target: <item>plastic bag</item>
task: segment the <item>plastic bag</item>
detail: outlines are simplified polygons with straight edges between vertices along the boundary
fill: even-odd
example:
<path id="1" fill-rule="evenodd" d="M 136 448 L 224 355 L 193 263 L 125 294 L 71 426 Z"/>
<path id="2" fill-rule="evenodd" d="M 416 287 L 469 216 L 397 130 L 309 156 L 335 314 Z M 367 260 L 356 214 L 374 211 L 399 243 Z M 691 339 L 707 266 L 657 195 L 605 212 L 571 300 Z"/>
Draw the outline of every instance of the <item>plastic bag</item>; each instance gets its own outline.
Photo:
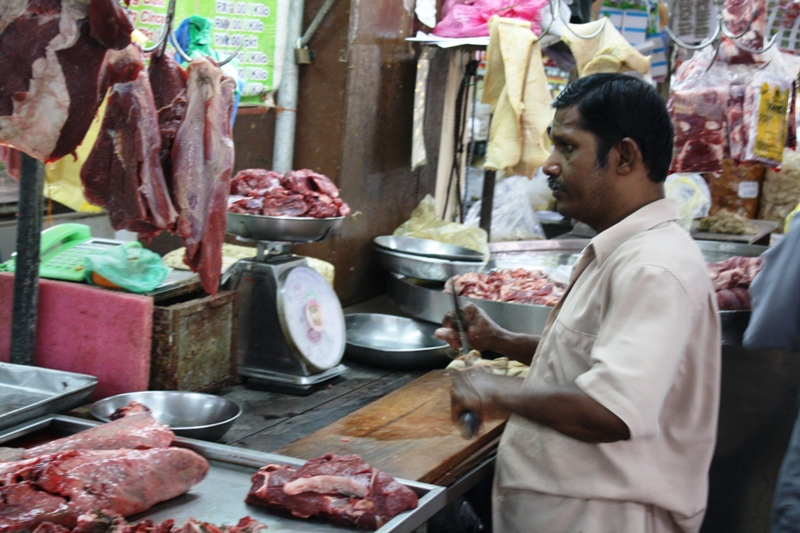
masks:
<path id="1" fill-rule="evenodd" d="M 431 33 L 440 37 L 457 38 L 489 36 L 488 21 L 494 15 L 507 18 L 531 21 L 531 30 L 538 35 L 542 30 L 540 23 L 542 9 L 549 4 L 547 0 L 450 0 L 445 3 L 442 9 L 443 17 Z"/>
<path id="2" fill-rule="evenodd" d="M 87 281 L 93 284 L 110 288 L 120 288 L 137 293 L 142 293 L 154 290 L 163 282 L 170 270 L 158 254 L 144 248 L 133 246 L 115 246 L 103 251 L 85 256 L 84 265 Z"/>
<path id="3" fill-rule="evenodd" d="M 722 161 L 728 150 L 727 112 L 728 98 L 728 82 L 727 69 L 722 65 L 716 63 L 706 72 L 705 58 L 701 56 L 684 64 L 675 76 L 680 80 L 673 85 L 668 101 L 668 108 L 674 127 L 674 140 L 673 159 L 670 172 L 717 172 L 722 170 Z"/>
<path id="4" fill-rule="evenodd" d="M 708 185 L 700 174 L 672 174 L 667 177 L 665 183 L 665 197 L 676 200 L 679 205 L 679 224 L 688 231 L 691 229 L 691 223 L 694 218 L 702 218 L 708 216 L 711 205 L 711 195 Z"/>
<path id="5" fill-rule="evenodd" d="M 459 245 L 482 253 L 487 260 L 490 254 L 487 235 L 483 229 L 456 223 L 443 221 L 439 219 L 436 213 L 436 203 L 432 195 L 426 195 L 412 213 L 411 218 L 398 227 L 393 234 L 397 236 L 407 236 L 435 240 L 441 242 Z"/>
<path id="6" fill-rule="evenodd" d="M 515 177 L 496 182 L 492 213 L 490 242 L 500 242 L 524 240 L 537 240 L 545 238 L 544 231 L 528 199 L 529 179 L 522 177 Z M 471 207 L 465 219 L 465 224 L 476 226 L 480 223 L 481 202 L 479 201 Z"/>

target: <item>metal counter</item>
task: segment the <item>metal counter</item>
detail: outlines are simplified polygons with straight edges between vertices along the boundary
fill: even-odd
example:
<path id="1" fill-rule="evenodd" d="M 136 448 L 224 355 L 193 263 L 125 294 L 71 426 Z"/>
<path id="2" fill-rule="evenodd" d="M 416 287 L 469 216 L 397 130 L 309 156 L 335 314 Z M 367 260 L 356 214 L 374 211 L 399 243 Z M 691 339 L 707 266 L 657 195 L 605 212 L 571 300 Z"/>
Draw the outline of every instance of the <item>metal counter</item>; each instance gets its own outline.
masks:
<path id="1" fill-rule="evenodd" d="M 212 523 L 218 526 L 237 523 L 240 518 L 248 516 L 268 526 L 268 532 L 292 532 L 315 533 L 353 531 L 364 531 L 360 528 L 349 527 L 322 520 L 305 520 L 270 512 L 265 509 L 246 505 L 244 501 L 251 486 L 251 476 L 262 466 L 272 463 L 299 466 L 305 463 L 303 460 L 244 448 L 178 437 L 172 445 L 189 448 L 205 457 L 210 462 L 210 470 L 205 480 L 185 494 L 158 504 L 143 513 L 127 518 L 130 523 L 146 518 L 158 523 L 172 518 L 178 526 L 190 518 Z M 438 486 L 398 479 L 417 493 L 419 500 L 417 509 L 401 513 L 376 531 L 379 533 L 411 533 L 445 505 L 445 489 Z M 72 434 L 96 426 L 96 422 L 60 415 L 55 415 L 38 419 L 0 432 L 0 443 L 5 443 L 18 438 L 35 436 L 39 432 L 48 431 Z"/>

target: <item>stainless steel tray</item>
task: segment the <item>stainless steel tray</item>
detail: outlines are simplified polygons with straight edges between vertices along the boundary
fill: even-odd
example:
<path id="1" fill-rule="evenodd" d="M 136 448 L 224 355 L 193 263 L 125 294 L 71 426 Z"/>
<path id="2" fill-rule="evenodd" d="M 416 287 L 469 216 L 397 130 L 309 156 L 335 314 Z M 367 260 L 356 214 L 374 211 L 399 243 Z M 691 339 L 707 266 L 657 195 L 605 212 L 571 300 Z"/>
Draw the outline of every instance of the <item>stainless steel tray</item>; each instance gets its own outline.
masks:
<path id="1" fill-rule="evenodd" d="M 249 240 L 262 241 L 304 243 L 317 242 L 327 239 L 341 227 L 344 217 L 324 218 L 298 217 L 276 217 L 233 213 L 227 212 L 227 232 Z"/>
<path id="2" fill-rule="evenodd" d="M 403 236 L 386 235 L 376 237 L 373 241 L 376 247 L 402 253 L 452 261 L 484 262 L 484 257 L 482 253 L 465 247 L 452 244 L 439 242 L 434 240 Z"/>
<path id="3" fill-rule="evenodd" d="M 264 509 L 245 505 L 244 500 L 251 486 L 250 477 L 262 466 L 269 463 L 287 464 L 297 466 L 304 464 L 303 460 L 269 453 L 254 451 L 243 448 L 178 437 L 174 444 L 191 449 L 208 459 L 211 467 L 205 480 L 186 494 L 156 505 L 146 512 L 127 518 L 131 522 L 145 518 L 160 522 L 170 518 L 175 520 L 176 525 L 181 525 L 189 518 L 210 522 L 216 525 L 235 524 L 241 517 L 248 516 L 268 526 L 267 532 L 293 532 L 316 533 L 350 531 L 365 531 L 359 528 L 351 528 L 319 520 L 305 520 L 271 513 Z M 379 533 L 411 533 L 445 505 L 445 488 L 437 486 L 397 479 L 412 489 L 420 496 L 418 508 L 400 514 L 379 529 Z M 0 444 L 48 430 L 71 434 L 96 426 L 96 422 L 60 415 L 51 415 L 0 432 Z"/>
<path id="4" fill-rule="evenodd" d="M 453 275 L 460 275 L 472 272 L 481 272 L 487 268 L 487 262 L 463 261 L 453 261 L 426 257 L 396 252 L 376 246 L 375 248 L 382 266 L 390 272 L 400 274 L 414 278 L 423 280 L 444 282 Z"/>
<path id="5" fill-rule="evenodd" d="M 22 423 L 47 414 L 67 411 L 88 402 L 97 383 L 97 378 L 93 376 L 32 366 L 0 363 L 0 429 Z"/>

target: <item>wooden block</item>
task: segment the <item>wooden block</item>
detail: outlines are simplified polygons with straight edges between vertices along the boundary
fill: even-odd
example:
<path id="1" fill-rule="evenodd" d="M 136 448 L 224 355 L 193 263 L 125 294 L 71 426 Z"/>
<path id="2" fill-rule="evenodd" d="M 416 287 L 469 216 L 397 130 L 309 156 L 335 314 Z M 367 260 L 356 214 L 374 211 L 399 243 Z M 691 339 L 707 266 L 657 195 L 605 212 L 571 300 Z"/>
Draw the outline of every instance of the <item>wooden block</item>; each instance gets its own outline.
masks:
<path id="1" fill-rule="evenodd" d="M 236 329 L 238 309 L 237 291 L 221 291 L 214 297 L 195 293 L 157 302 L 154 308 L 153 321 L 153 342 L 149 389 L 156 390 L 214 391 L 237 380 L 237 338 Z"/>
<path id="2" fill-rule="evenodd" d="M 506 420 L 494 420 L 485 422 L 481 435 L 469 440 L 462 439 L 458 428 L 450 421 L 449 370 L 435 370 L 314 433 L 279 449 L 275 453 L 306 459 L 330 453 L 344 455 L 357 454 L 374 467 L 396 477 L 430 483 L 447 478 L 447 474 L 467 459 L 474 459 L 474 454 L 502 433 Z"/>

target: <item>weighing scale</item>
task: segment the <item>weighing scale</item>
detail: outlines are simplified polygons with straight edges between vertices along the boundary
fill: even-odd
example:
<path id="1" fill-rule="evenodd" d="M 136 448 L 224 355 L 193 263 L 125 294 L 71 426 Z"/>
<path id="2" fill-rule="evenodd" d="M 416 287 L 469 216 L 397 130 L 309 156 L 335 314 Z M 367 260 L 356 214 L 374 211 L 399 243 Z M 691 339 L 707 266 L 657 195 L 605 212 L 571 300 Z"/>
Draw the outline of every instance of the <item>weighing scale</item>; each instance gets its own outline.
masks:
<path id="1" fill-rule="evenodd" d="M 333 289 L 324 277 L 308 266 L 306 259 L 289 253 L 291 245 L 326 240 L 342 225 L 343 217 L 321 219 L 290 217 L 275 217 L 228 213 L 227 231 L 242 241 L 256 242 L 257 257 L 238 261 L 232 269 L 228 288 L 239 290 L 238 332 L 238 372 L 249 388 L 261 388 L 294 394 L 309 394 L 318 385 L 343 373 L 348 368 L 340 363 L 345 350 L 345 322 L 341 305 Z"/>

